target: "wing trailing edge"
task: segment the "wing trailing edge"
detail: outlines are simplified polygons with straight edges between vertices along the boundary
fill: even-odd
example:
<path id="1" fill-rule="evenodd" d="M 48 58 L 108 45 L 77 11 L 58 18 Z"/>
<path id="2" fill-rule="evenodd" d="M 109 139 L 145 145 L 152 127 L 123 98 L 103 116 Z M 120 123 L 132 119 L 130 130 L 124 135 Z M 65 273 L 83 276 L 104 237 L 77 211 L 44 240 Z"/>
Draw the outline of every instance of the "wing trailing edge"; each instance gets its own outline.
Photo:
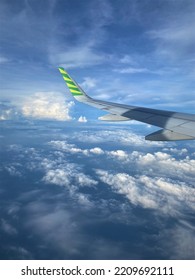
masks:
<path id="1" fill-rule="evenodd" d="M 145 138 L 146 140 L 155 141 L 169 141 L 186 140 L 191 140 L 195 139 L 195 138 L 194 138 L 190 136 L 174 132 L 175 131 L 166 130 L 163 129 L 159 130 L 146 136 Z"/>

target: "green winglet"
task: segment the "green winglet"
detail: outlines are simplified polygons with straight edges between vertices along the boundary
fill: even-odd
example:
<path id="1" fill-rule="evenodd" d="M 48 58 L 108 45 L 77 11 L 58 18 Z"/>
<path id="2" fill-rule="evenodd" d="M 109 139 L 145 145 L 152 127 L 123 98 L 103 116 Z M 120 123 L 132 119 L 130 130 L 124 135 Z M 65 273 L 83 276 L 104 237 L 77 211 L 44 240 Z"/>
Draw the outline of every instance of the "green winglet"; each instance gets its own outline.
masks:
<path id="1" fill-rule="evenodd" d="M 68 87 L 70 91 L 73 96 L 79 96 L 83 95 L 82 91 L 81 90 L 77 84 L 69 75 L 64 69 L 65 68 L 60 67 L 58 68 L 63 77 L 64 81 L 65 79 L 66 84 Z"/>

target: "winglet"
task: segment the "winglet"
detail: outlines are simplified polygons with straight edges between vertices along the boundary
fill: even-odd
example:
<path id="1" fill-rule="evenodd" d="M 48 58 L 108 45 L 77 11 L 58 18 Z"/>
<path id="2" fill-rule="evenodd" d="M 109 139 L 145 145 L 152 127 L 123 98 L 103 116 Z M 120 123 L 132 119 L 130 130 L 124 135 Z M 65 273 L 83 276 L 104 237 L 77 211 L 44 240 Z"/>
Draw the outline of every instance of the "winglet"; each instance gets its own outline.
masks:
<path id="1" fill-rule="evenodd" d="M 85 96 L 86 95 L 85 93 L 80 87 L 70 76 L 64 69 L 65 68 L 60 67 L 58 68 L 63 77 L 64 80 L 72 95 L 77 99 L 77 97 L 81 96 Z"/>

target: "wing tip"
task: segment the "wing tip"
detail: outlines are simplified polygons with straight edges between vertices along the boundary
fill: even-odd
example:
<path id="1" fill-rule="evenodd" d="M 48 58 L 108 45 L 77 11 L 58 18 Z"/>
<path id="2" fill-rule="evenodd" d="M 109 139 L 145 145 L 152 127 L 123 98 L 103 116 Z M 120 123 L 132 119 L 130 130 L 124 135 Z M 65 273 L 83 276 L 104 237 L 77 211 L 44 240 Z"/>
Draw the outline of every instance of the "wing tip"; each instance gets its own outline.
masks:
<path id="1" fill-rule="evenodd" d="M 67 73 L 63 67 L 58 67 L 58 71 L 59 70 L 61 74 L 67 74 Z"/>

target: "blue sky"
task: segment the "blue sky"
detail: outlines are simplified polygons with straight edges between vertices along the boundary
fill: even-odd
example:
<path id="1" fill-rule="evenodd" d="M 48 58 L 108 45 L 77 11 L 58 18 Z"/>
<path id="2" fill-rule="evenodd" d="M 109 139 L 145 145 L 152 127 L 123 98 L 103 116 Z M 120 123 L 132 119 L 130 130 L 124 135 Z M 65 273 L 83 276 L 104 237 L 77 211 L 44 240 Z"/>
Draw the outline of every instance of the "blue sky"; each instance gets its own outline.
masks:
<path id="1" fill-rule="evenodd" d="M 34 118 L 52 118 L 62 120 L 78 119 L 79 115 L 84 115 L 88 119 L 93 119 L 102 114 L 85 106 L 73 103 L 64 83 L 57 70 L 59 65 L 67 69 L 91 96 L 117 102 L 185 112 L 194 112 L 194 106 L 195 40 L 194 28 L 195 24 L 195 2 L 190 0 L 166 1 L 159 0 L 155 1 L 123 1 L 115 0 L 81 1 L 51 0 L 45 1 L 32 0 L 9 1 L 1 0 L 0 5 L 0 72 L 2 112 L 1 119 L 17 118 L 22 116 Z"/>

